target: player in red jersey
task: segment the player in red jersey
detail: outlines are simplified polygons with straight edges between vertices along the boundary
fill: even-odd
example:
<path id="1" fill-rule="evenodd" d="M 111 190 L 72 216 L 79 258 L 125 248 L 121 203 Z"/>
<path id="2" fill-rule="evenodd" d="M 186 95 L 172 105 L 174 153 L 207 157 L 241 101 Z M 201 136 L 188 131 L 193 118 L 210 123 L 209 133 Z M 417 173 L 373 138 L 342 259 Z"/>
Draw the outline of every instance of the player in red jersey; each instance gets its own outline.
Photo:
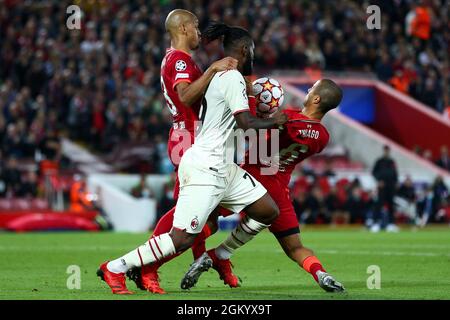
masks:
<path id="1" fill-rule="evenodd" d="M 161 86 L 164 98 L 173 116 L 173 125 L 169 134 L 168 149 L 169 157 L 176 170 L 183 154 L 194 142 L 195 128 L 204 91 L 215 74 L 220 71 L 236 69 L 238 60 L 228 57 L 213 63 L 203 74 L 192 58 L 190 52 L 198 48 L 201 34 L 198 28 L 198 19 L 193 13 L 179 8 L 170 12 L 166 18 L 165 27 L 170 36 L 171 46 L 167 51 L 161 65 Z M 109 284 L 113 292 L 119 294 L 127 294 L 132 293 L 126 288 L 124 275 L 119 272 L 114 272 L 115 267 L 105 263 L 100 266 L 98 275 Z M 139 279 L 138 286 L 142 289 L 157 293 L 165 293 L 159 284 L 157 271 L 161 263 L 159 262 L 142 268 L 142 273 Z M 156 227 L 152 236 L 154 237 L 167 232 L 172 227 L 173 208 L 168 217 L 160 220 Z M 201 249 L 194 255 L 195 259 L 202 253 L 204 246 L 204 237 L 200 237 L 196 242 L 196 247 Z M 178 177 L 174 189 L 174 198 L 177 199 L 179 190 Z M 205 232 L 208 232 L 208 227 L 205 227 Z"/>
<path id="2" fill-rule="evenodd" d="M 279 151 L 278 170 L 276 175 L 263 175 L 261 169 L 265 167 L 264 163 L 249 164 L 247 160 L 243 167 L 266 188 L 280 209 L 280 215 L 272 224 L 269 229 L 276 237 L 286 254 L 301 267 L 311 274 L 315 280 L 325 291 L 338 292 L 343 291 L 344 287 L 325 271 L 320 262 L 311 250 L 303 246 L 299 236 L 299 227 L 296 215 L 290 199 L 288 186 L 292 172 L 297 164 L 311 155 L 321 152 L 327 144 L 329 139 L 329 134 L 320 121 L 327 112 L 337 106 L 342 98 L 342 91 L 332 80 L 324 79 L 315 83 L 313 87 L 309 89 L 301 112 L 289 110 L 282 111 L 289 116 L 289 121 L 284 125 L 284 129 L 280 131 L 279 142 Z M 200 268 L 206 265 L 205 260 L 210 259 L 215 270 L 219 272 L 220 278 L 231 287 L 239 286 L 238 277 L 232 273 L 230 258 L 232 252 L 241 246 L 231 235 L 222 245 L 209 251 L 194 262 L 182 281 L 182 288 L 189 288 L 195 285 L 201 273 L 207 270 Z M 246 232 L 245 219 L 238 227 L 242 232 Z M 199 236 L 206 238 L 216 230 L 214 229 L 207 234 L 203 233 Z M 250 104 L 252 112 L 256 113 L 256 106 L 254 102 Z M 173 219 L 173 215 L 167 213 L 165 219 Z M 225 211 L 221 212 L 226 215 Z"/>
<path id="3" fill-rule="evenodd" d="M 290 117 L 283 130 L 279 131 L 279 158 L 273 164 L 266 164 L 261 161 L 255 164 L 250 164 L 247 156 L 245 163 L 242 167 L 262 184 L 279 207 L 280 213 L 278 217 L 271 225 L 269 229 L 276 237 L 287 256 L 312 275 L 317 283 L 326 291 L 335 292 L 341 292 L 345 290 L 343 286 L 324 270 L 320 262 L 311 250 L 303 246 L 299 236 L 299 224 L 290 198 L 288 185 L 295 166 L 303 160 L 323 150 L 329 141 L 329 133 L 320 121 L 327 112 L 337 107 L 342 99 L 342 91 L 332 80 L 323 79 L 318 81 L 309 89 L 301 112 L 290 110 L 282 111 Z M 238 232 L 253 232 L 245 225 L 245 215 L 242 215 L 241 223 L 225 241 L 215 249 L 211 249 L 192 264 L 182 281 L 182 287 L 187 289 L 195 285 L 201 273 L 207 270 L 198 267 L 210 264 L 204 261 L 211 260 L 213 264 L 230 264 L 229 260 L 233 252 L 243 245 L 232 234 Z M 264 175 L 262 168 L 269 166 L 278 170 L 275 175 Z M 237 279 L 236 275 L 231 275 L 231 265 L 227 275 L 228 279 Z M 218 273 L 222 279 L 223 274 Z M 270 134 L 267 140 L 271 139 Z M 253 147 L 257 147 L 256 143 Z"/>
<path id="4" fill-rule="evenodd" d="M 169 134 L 168 150 L 169 158 L 177 169 L 183 153 L 193 144 L 195 129 L 195 125 L 198 120 L 202 97 L 204 92 L 212 78 L 217 72 L 237 68 L 237 59 L 228 57 L 213 63 L 203 74 L 192 58 L 190 52 L 198 48 L 201 34 L 198 28 L 198 20 L 195 15 L 188 11 L 180 9 L 176 9 L 169 13 L 166 20 L 165 26 L 171 38 L 171 45 L 162 61 L 161 68 L 161 88 L 167 105 L 173 116 L 173 125 Z M 177 198 L 178 192 L 178 180 L 174 189 L 174 197 Z"/>

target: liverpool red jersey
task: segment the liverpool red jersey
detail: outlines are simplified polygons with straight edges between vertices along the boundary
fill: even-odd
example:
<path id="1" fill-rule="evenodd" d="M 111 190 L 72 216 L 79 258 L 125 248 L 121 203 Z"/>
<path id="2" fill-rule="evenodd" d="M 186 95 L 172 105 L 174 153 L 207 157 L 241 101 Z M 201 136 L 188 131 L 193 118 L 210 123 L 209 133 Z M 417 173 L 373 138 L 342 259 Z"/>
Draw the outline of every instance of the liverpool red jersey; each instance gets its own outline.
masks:
<path id="1" fill-rule="evenodd" d="M 161 65 L 161 85 L 163 94 L 167 104 L 173 116 L 174 129 L 186 129 L 192 133 L 194 133 L 194 122 L 198 120 L 198 116 L 201 103 L 201 98 L 191 106 L 187 106 L 181 103 L 175 88 L 176 85 L 181 82 L 186 82 L 191 83 L 197 80 L 202 75 L 202 71 L 198 67 L 190 55 L 184 51 L 168 48 Z"/>
<path id="2" fill-rule="evenodd" d="M 287 186 L 289 182 L 292 172 L 297 164 L 316 153 L 320 153 L 325 147 L 329 140 L 329 133 L 320 121 L 311 119 L 297 111 L 291 110 L 284 110 L 283 112 L 288 115 L 289 120 L 284 124 L 284 128 L 279 131 L 279 151 L 278 170 L 276 174 L 277 179 Z M 257 167 L 259 172 L 261 166 L 265 165 L 261 162 L 255 165 L 249 165 L 247 156 L 246 162 L 243 166 L 244 169 L 249 169 L 253 173 Z M 258 174 L 257 179 L 264 179 L 264 175 Z M 271 137 L 269 133 L 267 145 L 270 147 L 270 141 Z M 273 176 L 268 176 L 268 178 L 273 178 Z"/>
<path id="3" fill-rule="evenodd" d="M 194 141 L 195 131 L 195 122 L 198 120 L 201 103 L 201 98 L 190 107 L 182 104 L 176 91 L 176 85 L 181 82 L 191 83 L 197 80 L 202 75 L 201 71 L 188 53 L 180 50 L 169 48 L 167 50 L 161 66 L 161 85 L 163 94 L 167 105 L 173 116 L 173 126 L 170 131 L 168 142 L 168 152 L 169 158 L 175 167 L 177 168 L 185 151 L 190 147 Z"/>

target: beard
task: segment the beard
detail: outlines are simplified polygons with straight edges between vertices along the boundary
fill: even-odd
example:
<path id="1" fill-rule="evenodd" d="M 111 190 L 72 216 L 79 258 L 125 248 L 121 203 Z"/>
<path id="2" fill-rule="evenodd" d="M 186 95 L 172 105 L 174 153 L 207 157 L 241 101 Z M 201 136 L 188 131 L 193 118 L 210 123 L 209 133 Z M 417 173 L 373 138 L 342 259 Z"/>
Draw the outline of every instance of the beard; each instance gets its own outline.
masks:
<path id="1" fill-rule="evenodd" d="M 252 74 L 253 72 L 253 61 L 251 59 L 247 59 L 244 65 L 243 66 L 243 71 L 242 73 L 244 76 L 248 76 Z"/>

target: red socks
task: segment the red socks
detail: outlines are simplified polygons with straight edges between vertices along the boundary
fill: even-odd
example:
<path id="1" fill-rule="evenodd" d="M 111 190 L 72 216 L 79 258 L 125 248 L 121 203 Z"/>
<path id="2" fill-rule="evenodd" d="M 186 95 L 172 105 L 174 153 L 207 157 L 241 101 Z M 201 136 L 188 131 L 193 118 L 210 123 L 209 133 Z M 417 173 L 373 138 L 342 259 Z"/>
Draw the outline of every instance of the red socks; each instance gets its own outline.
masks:
<path id="1" fill-rule="evenodd" d="M 320 261 L 314 256 L 309 256 L 303 260 L 302 267 L 309 273 L 313 276 L 316 282 L 318 282 L 318 278 L 316 274 L 318 270 L 319 271 L 326 272 L 323 268 Z"/>
<path id="2" fill-rule="evenodd" d="M 201 232 L 196 238 L 191 248 L 193 254 L 194 260 L 198 259 L 204 252 L 206 252 L 205 240 L 211 235 L 211 231 L 208 225 L 206 223 L 205 225 Z"/>
<path id="3" fill-rule="evenodd" d="M 172 227 L 175 209 L 175 207 L 171 209 L 165 214 L 161 217 L 156 226 L 153 233 L 152 237 L 160 235 L 166 233 L 170 232 L 170 231 Z"/>

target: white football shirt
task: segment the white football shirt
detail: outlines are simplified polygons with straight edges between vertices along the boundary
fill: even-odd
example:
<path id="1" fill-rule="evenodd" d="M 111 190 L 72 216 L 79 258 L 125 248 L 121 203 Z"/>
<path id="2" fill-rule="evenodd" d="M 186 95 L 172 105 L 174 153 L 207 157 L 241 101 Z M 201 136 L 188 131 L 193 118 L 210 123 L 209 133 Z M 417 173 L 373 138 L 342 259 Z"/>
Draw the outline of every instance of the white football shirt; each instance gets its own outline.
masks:
<path id="1" fill-rule="evenodd" d="M 248 99 L 246 91 L 246 83 L 241 73 L 236 70 L 230 70 L 217 73 L 210 82 L 205 94 L 200 111 L 199 118 L 202 122 L 200 130 L 195 138 L 195 142 L 189 150 L 191 154 L 191 159 L 195 159 L 196 165 L 206 170 L 211 173 L 222 177 L 226 177 L 226 165 L 233 162 L 233 159 L 227 159 L 227 141 L 231 134 L 236 123 L 234 115 L 240 112 L 249 111 Z"/>

